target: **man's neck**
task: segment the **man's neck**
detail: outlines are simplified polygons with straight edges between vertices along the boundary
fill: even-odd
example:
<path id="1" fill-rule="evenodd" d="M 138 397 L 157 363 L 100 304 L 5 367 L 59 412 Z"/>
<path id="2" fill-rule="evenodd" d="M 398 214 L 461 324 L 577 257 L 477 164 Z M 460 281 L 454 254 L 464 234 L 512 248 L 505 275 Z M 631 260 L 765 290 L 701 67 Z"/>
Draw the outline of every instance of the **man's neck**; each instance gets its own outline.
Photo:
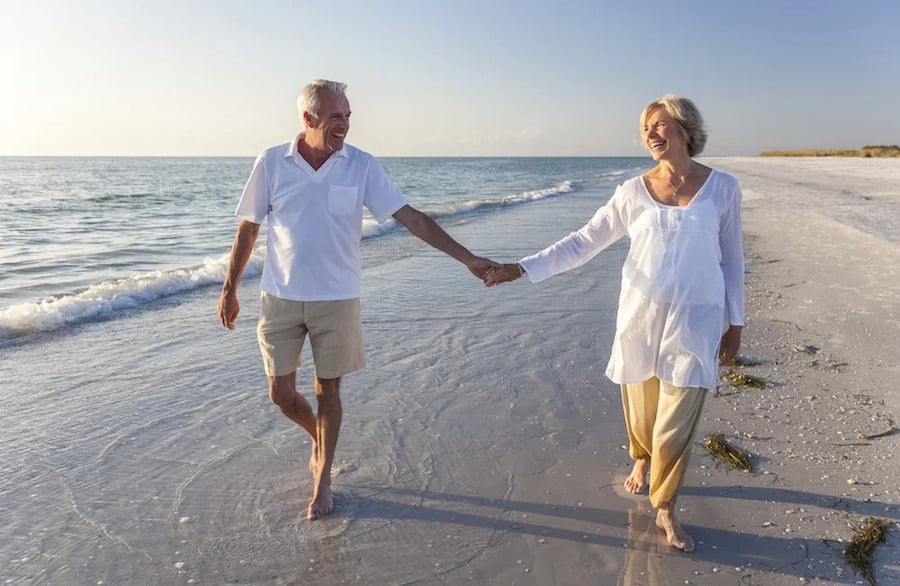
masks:
<path id="1" fill-rule="evenodd" d="M 297 148 L 300 155 L 314 170 L 318 170 L 328 159 L 334 152 L 326 148 L 316 148 L 310 145 L 306 142 L 305 137 L 301 135 L 298 140 Z"/>

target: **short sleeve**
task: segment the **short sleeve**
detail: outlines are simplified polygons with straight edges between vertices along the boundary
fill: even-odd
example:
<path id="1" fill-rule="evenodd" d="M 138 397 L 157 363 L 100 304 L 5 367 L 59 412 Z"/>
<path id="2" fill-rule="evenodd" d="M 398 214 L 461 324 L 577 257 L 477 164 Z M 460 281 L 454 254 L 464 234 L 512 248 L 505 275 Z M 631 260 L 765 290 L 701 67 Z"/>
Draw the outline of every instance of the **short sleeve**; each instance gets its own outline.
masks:
<path id="1" fill-rule="evenodd" d="M 265 170 L 265 161 L 264 156 L 260 155 L 255 162 L 249 178 L 244 188 L 234 216 L 257 224 L 262 223 L 268 212 L 269 208 L 270 192 Z"/>
<path id="2" fill-rule="evenodd" d="M 371 157 L 368 165 L 365 182 L 364 205 L 380 224 L 384 222 L 400 209 L 407 204 L 405 198 L 393 184 L 381 165 L 375 158 Z"/>

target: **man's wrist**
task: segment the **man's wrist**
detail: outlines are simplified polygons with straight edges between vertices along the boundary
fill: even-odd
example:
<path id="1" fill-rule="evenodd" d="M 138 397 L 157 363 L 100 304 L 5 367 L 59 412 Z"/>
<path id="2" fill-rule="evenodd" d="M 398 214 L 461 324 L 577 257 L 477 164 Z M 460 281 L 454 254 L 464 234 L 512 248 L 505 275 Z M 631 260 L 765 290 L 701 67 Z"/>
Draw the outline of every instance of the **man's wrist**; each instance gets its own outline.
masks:
<path id="1" fill-rule="evenodd" d="M 519 273 L 519 277 L 525 276 L 526 272 L 523 266 L 519 263 L 515 263 L 515 267 L 516 267 Z"/>

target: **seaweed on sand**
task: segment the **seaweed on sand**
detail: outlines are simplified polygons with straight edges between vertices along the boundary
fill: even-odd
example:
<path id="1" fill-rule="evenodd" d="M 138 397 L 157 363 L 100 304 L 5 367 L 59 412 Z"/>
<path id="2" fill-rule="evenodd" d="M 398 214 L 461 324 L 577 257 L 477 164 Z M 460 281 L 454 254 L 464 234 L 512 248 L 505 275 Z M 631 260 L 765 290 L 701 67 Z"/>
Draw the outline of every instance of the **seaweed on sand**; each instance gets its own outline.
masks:
<path id="1" fill-rule="evenodd" d="M 741 386 L 747 386 L 757 388 L 765 388 L 766 384 L 766 381 L 760 378 L 735 370 L 731 370 L 725 374 L 725 378 L 731 385 L 736 387 Z"/>
<path id="2" fill-rule="evenodd" d="M 727 442 L 722 434 L 710 433 L 704 439 L 703 444 L 709 453 L 720 460 L 736 469 L 752 472 L 752 462 L 749 454 L 738 448 L 731 445 Z"/>
<path id="3" fill-rule="evenodd" d="M 877 544 L 885 541 L 885 530 L 890 524 L 888 520 L 869 518 L 863 527 L 854 530 L 854 537 L 844 552 L 844 557 L 848 565 L 865 579 L 873 586 L 877 584 L 874 574 L 873 552 Z"/>

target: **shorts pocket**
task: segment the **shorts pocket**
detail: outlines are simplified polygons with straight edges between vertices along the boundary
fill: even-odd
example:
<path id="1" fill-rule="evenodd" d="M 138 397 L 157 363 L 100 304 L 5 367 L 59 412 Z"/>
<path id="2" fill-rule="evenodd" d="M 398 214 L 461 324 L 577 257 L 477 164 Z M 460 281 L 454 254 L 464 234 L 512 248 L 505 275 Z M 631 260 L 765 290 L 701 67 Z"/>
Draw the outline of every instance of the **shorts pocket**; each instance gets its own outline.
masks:
<path id="1" fill-rule="evenodd" d="M 328 212 L 334 215 L 345 216 L 354 213 L 357 207 L 357 202 L 358 188 L 349 186 L 330 186 L 328 196 Z"/>

